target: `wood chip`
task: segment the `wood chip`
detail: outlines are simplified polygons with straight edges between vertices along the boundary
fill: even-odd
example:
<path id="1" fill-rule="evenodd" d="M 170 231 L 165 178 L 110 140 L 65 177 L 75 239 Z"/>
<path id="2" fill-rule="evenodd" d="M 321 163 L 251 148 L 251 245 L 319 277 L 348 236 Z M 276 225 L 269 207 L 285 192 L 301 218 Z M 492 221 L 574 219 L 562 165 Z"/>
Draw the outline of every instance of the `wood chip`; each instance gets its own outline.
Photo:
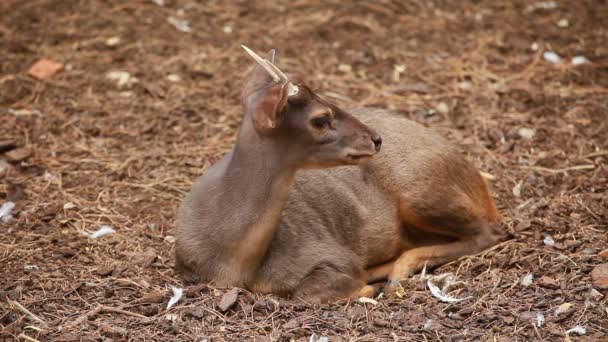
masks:
<path id="1" fill-rule="evenodd" d="M 135 256 L 134 263 L 144 268 L 151 266 L 157 258 L 158 253 L 157 253 L 155 249 L 151 247 L 148 247 L 144 252 L 139 254 Z"/>
<path id="2" fill-rule="evenodd" d="M 16 148 L 16 144 L 14 140 L 0 140 L 0 153 L 5 153 L 3 152 L 9 151 L 15 148 Z"/>
<path id="3" fill-rule="evenodd" d="M 602 264 L 595 266 L 591 273 L 593 286 L 599 289 L 604 290 L 608 289 L 608 263 L 604 263 L 606 264 Z"/>
<path id="4" fill-rule="evenodd" d="M 29 149 L 25 148 L 19 148 L 8 152 L 5 155 L 8 161 L 12 163 L 17 163 L 22 161 L 30 157 L 31 156 L 31 152 Z"/>
<path id="5" fill-rule="evenodd" d="M 41 80 L 49 78 L 55 74 L 63 68 L 63 64 L 47 59 L 41 59 L 34 64 L 27 72 L 27 74 L 33 77 Z"/>
<path id="6" fill-rule="evenodd" d="M 301 326 L 300 321 L 296 318 L 290 320 L 283 325 L 283 329 L 290 330 L 298 328 Z"/>
<path id="7" fill-rule="evenodd" d="M 239 290 L 238 288 L 234 288 L 224 294 L 219 304 L 218 303 L 218 308 L 223 312 L 227 311 L 229 309 L 236 304 L 238 297 Z"/>
<path id="8" fill-rule="evenodd" d="M 97 269 L 95 272 L 97 275 L 102 276 L 107 276 L 111 274 L 114 271 L 115 267 L 114 265 L 105 265 L 107 266 L 102 266 L 98 268 Z"/>
<path id="9" fill-rule="evenodd" d="M 538 279 L 538 284 L 543 287 L 551 289 L 558 289 L 560 286 L 559 281 L 553 278 L 546 276 L 542 276 L 542 277 Z"/>

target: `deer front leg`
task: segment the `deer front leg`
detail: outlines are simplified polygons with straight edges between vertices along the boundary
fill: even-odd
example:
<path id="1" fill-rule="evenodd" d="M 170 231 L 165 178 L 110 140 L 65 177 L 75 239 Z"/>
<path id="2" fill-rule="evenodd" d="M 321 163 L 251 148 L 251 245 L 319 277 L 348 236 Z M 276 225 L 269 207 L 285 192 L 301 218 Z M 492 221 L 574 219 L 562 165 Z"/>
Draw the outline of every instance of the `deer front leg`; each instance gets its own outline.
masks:
<path id="1" fill-rule="evenodd" d="M 322 262 L 313 268 L 303 279 L 293 293 L 293 298 L 300 298 L 313 303 L 324 303 L 361 296 L 369 297 L 373 297 L 375 290 L 373 287 L 367 285 L 361 276 L 362 272 L 353 265 L 339 265 L 328 262 Z"/>

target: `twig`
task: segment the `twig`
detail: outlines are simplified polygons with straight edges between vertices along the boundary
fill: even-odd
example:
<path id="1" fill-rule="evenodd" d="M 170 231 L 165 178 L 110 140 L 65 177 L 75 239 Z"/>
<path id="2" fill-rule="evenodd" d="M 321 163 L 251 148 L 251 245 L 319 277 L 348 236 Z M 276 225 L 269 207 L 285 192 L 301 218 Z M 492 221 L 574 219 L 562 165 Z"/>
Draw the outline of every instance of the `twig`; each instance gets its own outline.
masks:
<path id="1" fill-rule="evenodd" d="M 40 341 L 36 339 L 26 335 L 22 333 L 17 336 L 19 340 L 20 339 L 24 339 L 31 342 L 40 342 Z"/>
<path id="2" fill-rule="evenodd" d="M 96 315 L 102 313 L 117 313 L 135 317 L 142 318 L 146 318 L 146 316 L 136 313 L 124 310 L 119 308 L 115 308 L 102 305 L 98 305 L 98 306 L 92 309 L 87 313 L 79 317 L 70 324 L 65 327 L 68 328 L 72 328 L 78 325 Z"/>
<path id="3" fill-rule="evenodd" d="M 46 322 L 42 319 L 24 307 L 16 301 L 13 301 L 9 299 L 7 300 L 9 304 L 15 307 L 20 311 L 25 314 L 31 319 L 43 324 L 44 325 L 46 325 Z"/>
<path id="4" fill-rule="evenodd" d="M 530 166 L 521 166 L 521 168 L 525 169 L 529 169 L 542 172 L 546 172 L 555 174 L 564 173 L 570 171 L 572 171 L 594 169 L 596 168 L 596 165 L 590 164 L 586 164 L 588 165 L 580 165 L 572 166 L 560 169 L 552 169 L 544 167 Z"/>
<path id="5" fill-rule="evenodd" d="M 583 158 L 590 158 L 604 156 L 608 155 L 608 151 L 597 151 L 583 156 Z"/>

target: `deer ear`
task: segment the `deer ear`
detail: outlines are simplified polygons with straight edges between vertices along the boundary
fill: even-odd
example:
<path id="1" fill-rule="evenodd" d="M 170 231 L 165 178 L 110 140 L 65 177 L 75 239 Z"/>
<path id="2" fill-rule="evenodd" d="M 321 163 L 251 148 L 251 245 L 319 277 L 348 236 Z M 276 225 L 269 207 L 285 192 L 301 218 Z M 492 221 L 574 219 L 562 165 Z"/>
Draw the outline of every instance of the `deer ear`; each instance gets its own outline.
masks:
<path id="1" fill-rule="evenodd" d="M 287 84 L 282 85 L 274 83 L 247 96 L 244 102 L 245 114 L 251 116 L 255 127 L 260 133 L 268 133 L 279 126 L 283 118 L 283 112 L 287 103 Z"/>
<path id="2" fill-rule="evenodd" d="M 287 102 L 288 92 L 287 83 L 280 84 L 275 82 L 271 75 L 262 67 L 257 63 L 250 75 L 242 92 L 244 112 L 252 118 L 255 128 L 262 133 L 266 133 L 279 126 L 282 119 L 281 114 L 285 108 Z M 269 62 L 274 62 L 275 51 L 271 49 L 266 58 Z"/>

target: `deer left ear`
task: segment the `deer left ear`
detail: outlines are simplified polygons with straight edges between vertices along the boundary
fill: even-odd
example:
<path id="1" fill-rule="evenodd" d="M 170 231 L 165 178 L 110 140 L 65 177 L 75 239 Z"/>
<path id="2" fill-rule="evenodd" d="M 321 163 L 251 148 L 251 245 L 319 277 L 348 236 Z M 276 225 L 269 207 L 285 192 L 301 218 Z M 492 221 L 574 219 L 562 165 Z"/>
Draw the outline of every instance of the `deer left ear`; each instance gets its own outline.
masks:
<path id="1" fill-rule="evenodd" d="M 283 118 L 283 114 L 287 103 L 287 90 L 285 85 L 273 84 L 249 95 L 244 101 L 245 113 L 249 113 L 253 121 L 255 129 L 264 134 L 269 133 L 280 125 Z"/>
<path id="2" fill-rule="evenodd" d="M 242 46 L 249 55 L 256 61 L 256 65 L 249 77 L 243 89 L 243 105 L 245 113 L 252 117 L 255 128 L 262 133 L 266 133 L 279 126 L 282 120 L 282 116 L 289 96 L 293 96 L 298 93 L 298 87 L 290 82 L 283 72 L 278 69 L 273 63 L 275 59 L 275 50 L 270 50 L 266 58 L 262 58 L 246 47 Z"/>

